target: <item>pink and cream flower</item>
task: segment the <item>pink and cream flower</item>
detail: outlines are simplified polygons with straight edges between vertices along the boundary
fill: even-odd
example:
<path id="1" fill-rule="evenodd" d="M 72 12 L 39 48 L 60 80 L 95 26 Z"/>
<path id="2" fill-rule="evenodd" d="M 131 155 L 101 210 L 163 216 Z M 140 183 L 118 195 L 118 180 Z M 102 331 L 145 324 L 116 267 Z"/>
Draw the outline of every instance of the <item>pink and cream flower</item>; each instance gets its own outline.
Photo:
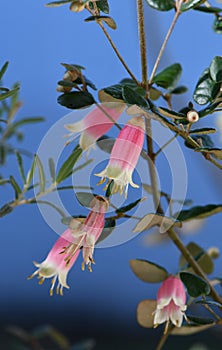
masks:
<path id="1" fill-rule="evenodd" d="M 125 187 L 125 196 L 127 196 L 128 188 L 129 184 L 135 188 L 140 187 L 132 181 L 132 175 L 137 163 L 143 146 L 144 140 L 144 133 L 145 125 L 143 117 L 134 117 L 128 121 L 119 134 L 115 142 L 111 153 L 109 162 L 106 168 L 101 172 L 94 175 L 101 177 L 102 179 L 99 184 L 104 182 L 108 177 L 109 181 L 114 180 L 113 194 L 114 193 L 119 191 L 121 195 Z"/>
<path id="2" fill-rule="evenodd" d="M 74 133 L 81 133 L 79 145 L 80 144 L 81 149 L 86 150 L 95 144 L 98 139 L 111 129 L 113 125 L 119 118 L 123 112 L 126 104 L 119 102 L 121 103 L 103 103 L 99 105 L 94 109 L 87 114 L 83 119 L 73 124 L 68 124 L 64 126 L 71 132 L 70 136 Z"/>
<path id="3" fill-rule="evenodd" d="M 52 285 L 50 289 L 50 293 L 51 297 L 57 280 L 58 278 L 58 284 L 56 290 L 57 294 L 63 295 L 63 288 L 69 288 L 67 281 L 67 276 L 69 271 L 76 261 L 82 248 L 83 260 L 82 267 L 83 271 L 86 263 L 90 272 L 92 271 L 91 264 L 95 264 L 93 257 L 95 244 L 103 230 L 105 222 L 105 214 L 108 208 L 109 203 L 103 196 L 96 196 L 91 203 L 91 210 L 84 222 L 82 219 L 74 219 L 71 221 L 70 228 L 66 230 L 53 246 L 45 260 L 41 263 L 33 263 L 38 269 L 28 278 L 30 279 L 37 275 L 40 280 L 39 284 L 42 284 L 46 278 L 52 278 Z"/>
<path id="4" fill-rule="evenodd" d="M 154 327 L 157 327 L 158 325 L 166 322 L 166 325 L 164 333 L 167 333 L 168 327 L 170 321 L 177 327 L 181 327 L 183 319 L 185 316 L 185 312 L 187 307 L 186 304 L 186 294 L 184 286 L 182 282 L 178 277 L 170 276 L 164 281 L 158 291 L 157 298 L 157 307 L 154 313 Z"/>

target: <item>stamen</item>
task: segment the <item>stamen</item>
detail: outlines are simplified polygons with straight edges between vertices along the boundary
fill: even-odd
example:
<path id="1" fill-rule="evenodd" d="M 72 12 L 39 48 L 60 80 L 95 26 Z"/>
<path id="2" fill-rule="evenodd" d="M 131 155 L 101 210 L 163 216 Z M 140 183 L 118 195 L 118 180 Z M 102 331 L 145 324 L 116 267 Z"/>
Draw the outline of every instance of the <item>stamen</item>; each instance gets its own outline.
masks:
<path id="1" fill-rule="evenodd" d="M 40 279 L 39 284 L 42 285 L 44 283 L 45 279 L 45 277 L 40 277 Z"/>
<path id="2" fill-rule="evenodd" d="M 97 185 L 101 185 L 102 184 L 106 181 L 106 177 L 102 178 L 97 184 Z"/>
<path id="3" fill-rule="evenodd" d="M 55 276 L 51 281 L 52 285 L 50 289 L 50 296 L 53 296 L 53 292 L 57 278 L 57 276 Z"/>
<path id="4" fill-rule="evenodd" d="M 164 335 L 166 335 L 168 331 L 169 324 L 169 320 L 167 320 L 165 326 L 164 331 Z"/>
<path id="5" fill-rule="evenodd" d="M 33 278 L 39 273 L 39 269 L 37 270 L 31 275 L 26 278 L 29 280 Z"/>
<path id="6" fill-rule="evenodd" d="M 91 263 L 90 263 L 86 266 L 88 267 L 88 271 L 91 272 L 92 272 Z"/>
<path id="7" fill-rule="evenodd" d="M 85 263 L 83 261 L 81 267 L 82 271 L 85 271 Z"/>

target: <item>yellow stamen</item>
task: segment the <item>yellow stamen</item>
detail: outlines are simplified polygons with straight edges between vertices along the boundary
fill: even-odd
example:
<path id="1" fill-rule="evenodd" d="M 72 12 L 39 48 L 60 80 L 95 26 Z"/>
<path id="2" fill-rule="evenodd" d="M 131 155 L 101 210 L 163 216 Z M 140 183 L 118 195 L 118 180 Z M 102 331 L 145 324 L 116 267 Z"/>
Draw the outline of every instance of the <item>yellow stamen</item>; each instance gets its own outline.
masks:
<path id="1" fill-rule="evenodd" d="M 42 285 L 44 283 L 45 279 L 44 277 L 39 277 L 40 279 L 39 284 Z"/>

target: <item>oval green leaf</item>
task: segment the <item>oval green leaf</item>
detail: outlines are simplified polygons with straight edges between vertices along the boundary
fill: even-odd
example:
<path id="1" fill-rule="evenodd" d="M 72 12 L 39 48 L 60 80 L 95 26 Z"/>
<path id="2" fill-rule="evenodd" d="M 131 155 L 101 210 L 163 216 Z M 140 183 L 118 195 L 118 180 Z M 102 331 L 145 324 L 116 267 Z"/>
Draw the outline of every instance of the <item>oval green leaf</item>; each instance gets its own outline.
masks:
<path id="1" fill-rule="evenodd" d="M 198 206 L 192 207 L 193 208 L 187 210 L 183 210 L 179 213 L 174 216 L 180 221 L 185 221 L 195 219 L 200 219 L 205 218 L 218 213 L 222 211 L 222 205 L 218 204 L 220 205 L 209 204 L 209 205 L 202 206 Z"/>
<path id="2" fill-rule="evenodd" d="M 202 296 L 210 294 L 211 289 L 210 286 L 205 280 L 198 276 L 188 272 L 180 272 L 180 277 L 182 281 L 185 285 L 190 296 L 195 298 L 199 296 Z"/>
<path id="3" fill-rule="evenodd" d="M 74 109 L 78 109 L 82 108 L 87 107 L 95 103 L 93 96 L 88 92 L 86 91 L 73 91 L 71 92 L 65 93 L 59 96 L 57 100 L 60 105 L 67 107 L 65 108 Z"/>
<path id="4" fill-rule="evenodd" d="M 157 10 L 162 11 L 168 11 L 174 8 L 175 8 L 175 2 L 172 0 L 146 0 L 147 4 L 151 7 Z"/>
<path id="5" fill-rule="evenodd" d="M 166 89 L 170 89 L 170 90 L 174 88 L 179 80 L 182 73 L 182 68 L 180 64 L 178 63 L 176 63 L 166 68 L 159 73 L 154 77 L 153 82 L 162 87 Z"/>
<path id="6" fill-rule="evenodd" d="M 154 313 L 156 309 L 157 305 L 157 304 L 156 300 L 143 300 L 138 304 L 137 311 L 137 320 L 140 326 L 147 328 L 153 328 L 154 324 Z"/>
<path id="7" fill-rule="evenodd" d="M 212 78 L 215 82 L 222 82 L 222 57 L 220 56 L 215 56 L 210 65 L 210 74 Z"/>
<path id="8" fill-rule="evenodd" d="M 168 273 L 166 269 L 161 266 L 158 265 L 149 261 L 140 259 L 133 259 L 135 260 L 130 260 L 130 266 L 135 275 L 141 280 L 148 283 L 157 283 L 161 282 L 167 278 L 168 277 Z"/>

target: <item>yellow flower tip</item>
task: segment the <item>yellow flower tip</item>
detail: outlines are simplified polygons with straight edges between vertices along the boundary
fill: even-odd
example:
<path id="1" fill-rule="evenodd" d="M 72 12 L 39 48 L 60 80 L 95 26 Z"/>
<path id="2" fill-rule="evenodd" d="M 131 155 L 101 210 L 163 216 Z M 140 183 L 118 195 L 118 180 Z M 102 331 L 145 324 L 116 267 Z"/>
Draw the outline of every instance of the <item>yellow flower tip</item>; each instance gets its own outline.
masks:
<path id="1" fill-rule="evenodd" d="M 30 274 L 27 278 L 27 280 L 29 280 L 33 279 L 34 275 L 33 273 L 31 276 Z"/>
<path id="2" fill-rule="evenodd" d="M 92 271 L 91 263 L 87 265 L 88 269 L 89 272 L 93 272 Z"/>
<path id="3" fill-rule="evenodd" d="M 85 265 L 83 261 L 81 267 L 82 271 L 85 271 Z"/>
<path id="4" fill-rule="evenodd" d="M 51 298 L 53 295 L 53 288 L 50 288 L 50 289 L 49 293 Z"/>

